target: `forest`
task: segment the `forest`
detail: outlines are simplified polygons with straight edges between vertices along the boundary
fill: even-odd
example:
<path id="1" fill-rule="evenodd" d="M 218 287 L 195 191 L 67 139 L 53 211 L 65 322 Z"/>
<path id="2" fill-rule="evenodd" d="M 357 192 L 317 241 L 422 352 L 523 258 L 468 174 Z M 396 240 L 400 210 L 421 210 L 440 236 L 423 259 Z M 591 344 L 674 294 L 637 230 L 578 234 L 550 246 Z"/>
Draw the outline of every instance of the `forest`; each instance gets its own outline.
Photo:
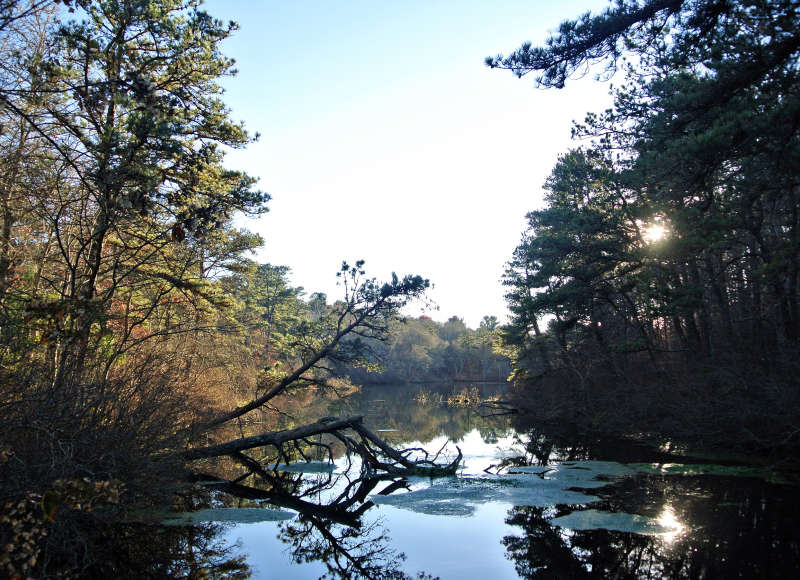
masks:
<path id="1" fill-rule="evenodd" d="M 267 213 L 270 197 L 248 173 L 227 168 L 224 155 L 258 139 L 230 116 L 220 83 L 236 71 L 219 47 L 238 27 L 206 14 L 198 0 L 0 0 L 0 547 L 0 573 L 13 577 L 136 577 L 148 528 L 119 528 L 117 521 L 138 522 L 141 513 L 194 505 L 194 484 L 212 477 L 195 466 L 198 460 L 225 456 L 252 476 L 264 470 L 246 451 L 271 445 L 276 465 L 321 446 L 308 438 L 326 433 L 376 471 L 398 475 L 453 475 L 461 458 L 411 460 L 376 436 L 356 417 L 324 417 L 312 423 L 297 422 L 291 412 L 326 397 L 343 397 L 370 383 L 513 382 L 514 402 L 524 422 L 574 432 L 684 445 L 710 452 L 767 457 L 773 464 L 796 467 L 800 430 L 800 64 L 799 6 L 792 0 L 616 0 L 603 12 L 566 21 L 541 47 L 527 42 L 511 54 L 486 58 L 487 67 L 508 70 L 539 88 L 557 90 L 586 73 L 613 82 L 613 106 L 574 125 L 576 148 L 562 153 L 544 186 L 544 204 L 527 215 L 527 226 L 501 280 L 511 314 L 507 325 L 488 315 L 472 330 L 456 315 L 445 322 L 404 316 L 408 304 L 425 300 L 430 281 L 412 273 L 378 281 L 360 258 L 333 268 L 341 293 L 334 298 L 291 285 L 290 266 L 257 262 L 252 256 L 264 241 L 236 219 Z M 212 564 L 229 566 L 233 578 L 239 564 L 212 552 L 208 561 L 188 563 L 186 577 L 202 577 Z M 211 480 L 215 488 L 266 497 L 234 475 Z M 165 532 L 172 550 L 185 550 L 187 543 L 177 532 Z"/>
<path id="2" fill-rule="evenodd" d="M 511 372 L 510 361 L 500 341 L 501 330 L 496 317 L 485 315 L 477 329 L 469 329 L 461 318 L 453 316 L 443 323 L 432 320 L 429 316 L 423 315 L 417 318 L 408 318 L 391 323 L 387 340 L 373 340 L 365 351 L 366 364 L 333 367 L 336 376 L 347 376 L 354 384 L 365 385 L 375 383 L 426 383 L 479 382 L 505 382 Z"/>
<path id="3" fill-rule="evenodd" d="M 224 442 L 232 434 L 223 427 L 256 409 L 268 414 L 271 401 L 288 389 L 347 390 L 346 381 L 333 377 L 328 363 L 355 364 L 366 360 L 362 342 L 385 338 L 403 305 L 424 295 L 429 281 L 410 275 L 381 282 L 367 276 L 363 261 L 342 264 L 337 273 L 342 295 L 330 305 L 320 293 L 305 297 L 287 282 L 288 268 L 255 262 L 248 256 L 263 240 L 233 225 L 234 215 L 265 213 L 270 196 L 256 188 L 253 177 L 224 167 L 224 150 L 244 147 L 255 138 L 233 119 L 221 98 L 220 79 L 233 73 L 233 64 L 218 48 L 237 26 L 208 16 L 195 0 L 35 2 L 4 0 L 0 4 L 0 282 L 0 502 L 4 511 L 0 542 L 5 547 L 0 565 L 10 575 L 119 577 L 100 554 L 116 551 L 114 518 L 136 506 L 170 506 L 191 477 L 184 450 Z"/>
<path id="4" fill-rule="evenodd" d="M 591 67 L 600 78 L 614 79 L 613 108 L 589 115 L 572 132 L 585 144 L 562 155 L 545 184 L 545 206 L 527 214 L 528 226 L 503 278 L 513 319 L 504 334 L 514 351 L 515 376 L 525 388 L 526 407 L 540 419 L 588 431 L 680 441 L 709 449 L 774 454 L 784 462 L 796 456 L 800 427 L 797 354 L 800 335 L 800 108 L 798 6 L 794 1 L 653 0 L 645 2 L 618 2 L 602 13 L 564 22 L 543 47 L 525 44 L 510 55 L 487 58 L 487 66 L 530 76 L 537 87 L 556 90 Z"/>

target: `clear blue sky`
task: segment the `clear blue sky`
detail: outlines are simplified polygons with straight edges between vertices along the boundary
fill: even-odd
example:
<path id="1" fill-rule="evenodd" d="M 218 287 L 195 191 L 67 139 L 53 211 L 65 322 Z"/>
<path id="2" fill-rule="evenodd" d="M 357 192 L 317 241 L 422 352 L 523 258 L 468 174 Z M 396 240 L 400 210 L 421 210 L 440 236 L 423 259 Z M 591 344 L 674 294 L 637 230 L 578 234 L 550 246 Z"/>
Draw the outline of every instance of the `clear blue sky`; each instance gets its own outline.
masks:
<path id="1" fill-rule="evenodd" d="M 365 259 L 368 273 L 382 279 L 393 272 L 422 274 L 435 284 L 431 296 L 441 309 L 427 313 L 439 321 L 458 314 L 474 327 L 486 313 L 506 317 L 500 276 L 523 230 L 525 212 L 541 206 L 541 186 L 559 154 L 569 148 L 570 121 L 609 106 L 608 85 L 586 78 L 561 91 L 534 90 L 531 81 L 483 66 L 484 56 L 510 52 L 527 39 L 539 44 L 564 19 L 607 6 L 603 0 L 534 1 L 377 1 L 359 2 L 211 0 L 204 5 L 213 16 L 237 21 L 242 28 L 223 46 L 226 54 L 236 59 L 239 76 L 225 80 L 226 98 L 234 117 L 262 136 L 259 142 L 229 155 L 229 164 L 260 178 L 260 187 L 273 195 L 269 214 L 245 224 L 267 240 L 257 259 L 291 267 L 293 284 L 338 297 L 334 274 L 343 260 Z"/>

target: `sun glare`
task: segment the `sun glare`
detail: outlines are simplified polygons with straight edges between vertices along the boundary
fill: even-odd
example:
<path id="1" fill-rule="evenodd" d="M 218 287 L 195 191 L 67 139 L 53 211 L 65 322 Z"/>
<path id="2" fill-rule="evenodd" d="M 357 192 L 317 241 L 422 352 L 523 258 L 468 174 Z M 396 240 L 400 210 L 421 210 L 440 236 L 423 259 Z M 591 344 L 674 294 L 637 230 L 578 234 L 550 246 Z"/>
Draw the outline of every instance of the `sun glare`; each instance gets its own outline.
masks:
<path id="1" fill-rule="evenodd" d="M 648 243 L 653 243 L 657 242 L 661 240 L 666 236 L 667 232 L 667 228 L 660 224 L 656 223 L 647 226 L 644 230 L 643 234 L 644 240 Z"/>
<path id="2" fill-rule="evenodd" d="M 671 505 L 666 505 L 664 508 L 657 521 L 662 526 L 668 530 L 664 533 L 661 534 L 662 539 L 668 543 L 670 543 L 684 531 L 684 527 L 677 519 L 674 510 Z"/>

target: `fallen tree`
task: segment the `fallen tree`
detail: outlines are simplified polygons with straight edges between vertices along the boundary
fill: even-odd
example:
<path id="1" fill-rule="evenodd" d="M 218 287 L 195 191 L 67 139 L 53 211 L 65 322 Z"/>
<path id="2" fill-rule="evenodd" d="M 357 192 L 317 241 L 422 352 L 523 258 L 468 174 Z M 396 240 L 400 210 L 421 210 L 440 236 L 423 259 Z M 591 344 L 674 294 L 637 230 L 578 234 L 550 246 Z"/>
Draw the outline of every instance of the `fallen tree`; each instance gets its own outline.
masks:
<path id="1" fill-rule="evenodd" d="M 295 385 L 319 383 L 321 373 L 327 373 L 326 361 L 334 361 L 365 365 L 364 351 L 367 347 L 364 340 L 386 340 L 389 332 L 389 322 L 397 317 L 401 309 L 413 300 L 421 299 L 430 285 L 429 280 L 409 275 L 400 280 L 393 272 L 391 281 L 382 284 L 373 278 L 365 278 L 364 261 L 359 259 L 352 267 L 345 261 L 337 275 L 344 290 L 344 299 L 336 304 L 335 309 L 330 318 L 323 318 L 305 328 L 305 336 L 299 336 L 295 343 L 304 345 L 301 354 L 302 362 L 295 370 L 273 384 L 260 384 L 260 390 L 267 390 L 264 394 L 243 405 L 209 420 L 199 429 L 203 433 L 264 406 L 276 397 Z"/>
<path id="2" fill-rule="evenodd" d="M 424 475 L 437 476 L 454 474 L 458 467 L 463 456 L 458 446 L 456 458 L 445 464 L 436 463 L 442 450 L 431 458 L 428 452 L 420 448 L 397 450 L 377 436 L 364 426 L 362 415 L 339 419 L 330 417 L 323 418 L 316 422 L 292 429 L 273 432 L 242 438 L 215 445 L 190 449 L 182 452 L 181 456 L 186 459 L 195 460 L 226 456 L 242 459 L 241 452 L 260 447 L 272 446 L 276 448 L 277 456 L 276 468 L 282 457 L 288 457 L 284 449 L 284 445 L 301 441 L 310 446 L 322 444 L 309 442 L 308 438 L 317 435 L 328 434 L 340 440 L 349 453 L 360 455 L 367 470 L 380 471 L 395 475 Z M 352 430 L 359 438 L 354 438 L 346 433 Z M 421 455 L 420 459 L 410 459 L 414 453 Z"/>
<path id="3" fill-rule="evenodd" d="M 176 454 L 183 459 L 191 461 L 223 457 L 229 457 L 247 469 L 247 474 L 232 482 L 211 476 L 205 480 L 210 487 L 246 497 L 262 498 L 257 490 L 244 488 L 239 482 L 252 474 L 269 481 L 282 461 L 288 463 L 292 450 L 305 457 L 303 448 L 324 447 L 333 461 L 331 446 L 309 439 L 326 434 L 342 443 L 347 454 L 360 456 L 362 474 L 371 477 L 380 474 L 396 476 L 426 475 L 431 477 L 455 474 L 462 459 L 461 449 L 451 461 L 439 461 L 444 448 L 432 455 L 420 448 L 397 450 L 370 431 L 364 424 L 361 415 L 343 418 L 325 417 L 313 423 L 286 430 L 256 434 L 205 446 L 193 446 Z M 205 421 L 195 432 L 194 443 L 228 423 L 265 406 L 277 396 L 295 387 L 324 382 L 327 361 L 358 361 L 362 356 L 362 339 L 385 339 L 391 321 L 410 300 L 422 297 L 429 284 L 418 276 L 400 279 L 394 275 L 390 283 L 380 284 L 373 279 L 364 279 L 363 262 L 359 261 L 353 267 L 344 262 L 339 273 L 345 295 L 325 328 L 326 320 L 319 321 L 309 332 L 319 335 L 322 328 L 328 339 L 304 352 L 301 365 L 281 379 L 261 386 L 262 395 L 245 404 Z M 275 449 L 275 463 L 271 472 L 261 463 L 243 452 L 271 446 Z"/>

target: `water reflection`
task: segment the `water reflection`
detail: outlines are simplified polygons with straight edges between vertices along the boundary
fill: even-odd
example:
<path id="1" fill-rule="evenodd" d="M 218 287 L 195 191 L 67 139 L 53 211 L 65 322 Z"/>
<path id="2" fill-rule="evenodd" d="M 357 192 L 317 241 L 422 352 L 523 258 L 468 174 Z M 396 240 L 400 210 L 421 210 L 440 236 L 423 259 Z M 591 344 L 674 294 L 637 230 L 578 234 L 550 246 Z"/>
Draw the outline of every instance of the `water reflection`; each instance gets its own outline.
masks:
<path id="1" fill-rule="evenodd" d="M 714 477 L 663 477 L 641 476 L 627 479 L 608 487 L 592 491 L 604 500 L 591 508 L 650 516 L 662 524 L 676 527 L 675 531 L 656 535 L 646 535 L 607 530 L 572 530 L 553 526 L 551 520 L 573 510 L 568 505 L 548 508 L 515 507 L 509 513 L 507 523 L 521 528 L 520 534 L 506 536 L 502 541 L 522 578 L 676 578 L 794 578 L 800 569 L 800 548 L 793 515 L 800 506 L 793 488 L 782 488 L 755 480 Z"/>
<path id="2" fill-rule="evenodd" d="M 348 527 L 325 519 L 312 516 L 301 516 L 298 521 L 280 525 L 279 539 L 290 547 L 292 557 L 295 563 L 301 564 L 313 561 L 321 561 L 326 566 L 327 572 L 322 578 L 350 579 L 355 578 L 403 580 L 412 578 L 401 569 L 406 555 L 391 547 L 391 539 L 385 527 L 378 521 L 356 527 Z M 432 578 L 427 574 L 419 573 L 416 578 Z"/>
<path id="3" fill-rule="evenodd" d="M 359 392 L 345 399 L 333 400 L 328 410 L 329 414 L 338 416 L 355 415 L 364 415 L 366 425 L 381 431 L 388 441 L 400 443 L 411 441 L 430 441 L 443 435 L 456 442 L 469 432 L 477 429 L 483 438 L 490 441 L 511 431 L 509 417 L 490 407 L 480 407 L 476 405 L 448 405 L 447 400 L 464 391 L 475 392 L 478 399 L 484 401 L 502 398 L 508 385 L 489 383 L 476 385 L 450 384 L 416 385 L 378 385 L 364 388 Z M 429 401 L 422 404 L 416 395 L 421 392 L 428 393 Z M 306 418 L 298 414 L 298 421 Z M 309 418 L 317 419 L 318 415 Z"/>
<path id="4" fill-rule="evenodd" d="M 286 545 L 294 563 L 300 565 L 316 562 L 323 563 L 327 571 L 320 578 L 352 578 L 405 580 L 413 577 L 402 570 L 405 555 L 392 546 L 391 539 L 380 517 L 368 520 L 362 516 L 376 505 L 367 498 L 373 494 L 390 494 L 407 486 L 407 482 L 401 478 L 367 476 L 358 464 L 350 464 L 344 474 L 309 474 L 267 470 L 247 462 L 248 467 L 259 477 L 253 486 L 223 484 L 217 489 L 226 495 L 216 497 L 216 501 L 226 505 L 241 505 L 242 499 L 251 499 L 257 496 L 263 506 L 286 508 L 297 511 L 297 517 L 291 521 L 278 524 L 278 539 Z M 426 574 L 418 573 L 415 578 L 432 578 Z"/>
<path id="5" fill-rule="evenodd" d="M 98 552 L 106 555 L 105 560 L 94 563 L 91 568 L 83 570 L 81 577 L 102 579 L 189 578 L 243 579 L 250 577 L 251 571 L 244 555 L 237 553 L 236 547 L 226 542 L 220 537 L 226 526 L 211 523 L 189 526 L 157 526 L 141 523 L 121 523 L 98 531 L 97 537 L 92 539 Z"/>
<path id="6" fill-rule="evenodd" d="M 575 462 L 572 473 L 582 473 L 582 461 L 602 459 L 628 463 L 663 459 L 636 446 L 624 447 L 602 441 L 563 440 L 538 431 L 514 432 L 505 416 L 482 419 L 475 409 L 413 404 L 407 391 L 386 388 L 334 403 L 339 411 L 314 409 L 317 414 L 366 414 L 369 425 L 394 442 L 439 447 L 447 435 L 464 448 L 467 467 L 455 494 L 442 501 L 463 502 L 460 519 L 445 510 L 405 511 L 395 498 L 409 490 L 424 490 L 431 482 L 370 475 L 342 456 L 343 446 L 318 441 L 303 453 L 314 459 L 336 458 L 337 470 L 306 473 L 273 468 L 277 459 L 268 453 L 243 455 L 216 466 L 216 472 L 199 474 L 214 489 L 214 500 L 219 506 L 276 508 L 295 512 L 294 520 L 244 526 L 251 540 L 244 548 L 262 554 L 277 545 L 293 563 L 290 575 L 267 558 L 260 560 L 264 577 L 329 578 L 431 578 L 427 573 L 408 573 L 419 569 L 448 578 L 485 578 L 489 569 L 494 580 L 505 578 L 770 578 L 797 577 L 800 570 L 800 548 L 794 515 L 800 507 L 795 489 L 741 477 L 667 475 L 622 469 L 602 487 L 573 491 L 545 505 L 530 506 L 514 486 L 504 487 L 495 481 L 518 466 L 542 466 L 516 475 L 547 484 L 555 476 L 554 463 Z M 244 577 L 248 572 L 245 562 L 218 550 L 208 537 L 171 543 L 183 550 L 174 557 L 176 576 L 192 576 L 186 570 L 216 562 L 231 577 Z M 607 520 L 623 522 L 621 529 L 638 529 L 646 533 L 559 526 L 557 517 L 593 512 L 618 516 Z M 205 543 L 218 551 L 203 562 L 186 547 L 200 548 Z M 587 486 L 586 478 L 577 477 L 573 486 Z M 489 464 L 495 464 L 489 475 L 482 472 Z M 449 485 L 439 480 L 433 487 Z"/>
<path id="7" fill-rule="evenodd" d="M 657 522 L 661 525 L 674 531 L 664 533 L 662 536 L 663 541 L 669 544 L 675 541 L 675 539 L 685 532 L 686 528 L 676 517 L 674 508 L 670 504 L 666 504 L 658 517 Z"/>
<path id="8" fill-rule="evenodd" d="M 506 522 L 523 529 L 520 535 L 507 536 L 502 540 L 519 576 L 526 579 L 595 578 L 656 578 L 671 577 L 662 566 L 654 566 L 660 541 L 641 535 L 603 530 L 587 531 L 572 531 L 550 526 L 550 518 L 569 512 L 565 509 L 526 507 L 513 507 Z"/>

